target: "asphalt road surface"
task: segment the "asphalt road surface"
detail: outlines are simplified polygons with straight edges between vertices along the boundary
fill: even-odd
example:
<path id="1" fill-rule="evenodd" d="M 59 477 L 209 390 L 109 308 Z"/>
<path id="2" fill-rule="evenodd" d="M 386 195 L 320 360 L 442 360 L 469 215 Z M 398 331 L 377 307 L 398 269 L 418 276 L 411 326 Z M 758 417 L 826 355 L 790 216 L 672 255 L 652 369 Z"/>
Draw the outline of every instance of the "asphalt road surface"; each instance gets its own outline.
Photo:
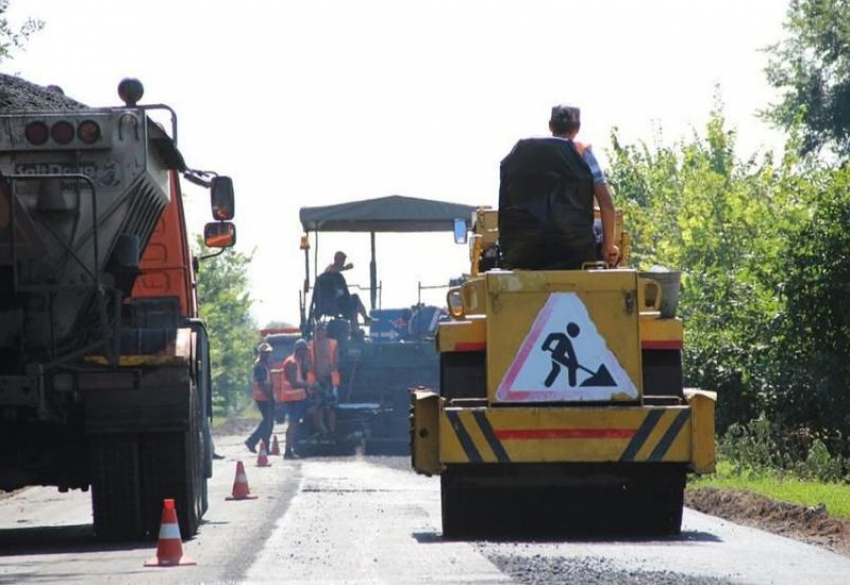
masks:
<path id="1" fill-rule="evenodd" d="M 687 510 L 681 538 L 657 540 L 529 542 L 471 542 L 442 540 L 440 529 L 439 480 L 417 476 L 408 470 L 406 459 L 361 457 L 288 461 L 275 457 L 271 468 L 257 468 L 238 437 L 217 438 L 217 448 L 227 458 L 217 462 L 211 486 L 210 507 L 197 537 L 183 544 L 184 553 L 198 561 L 197 567 L 143 568 L 143 562 L 154 554 L 155 544 L 104 545 L 92 537 L 89 494 L 78 492 L 62 494 L 51 488 L 31 488 L 0 500 L 0 583 L 549 583 L 613 584 L 618 583 L 658 583 L 713 584 L 731 583 L 844 584 L 850 582 L 850 558 Z M 256 501 L 226 502 L 232 486 L 237 458 L 245 462 L 251 491 L 260 497 Z"/>

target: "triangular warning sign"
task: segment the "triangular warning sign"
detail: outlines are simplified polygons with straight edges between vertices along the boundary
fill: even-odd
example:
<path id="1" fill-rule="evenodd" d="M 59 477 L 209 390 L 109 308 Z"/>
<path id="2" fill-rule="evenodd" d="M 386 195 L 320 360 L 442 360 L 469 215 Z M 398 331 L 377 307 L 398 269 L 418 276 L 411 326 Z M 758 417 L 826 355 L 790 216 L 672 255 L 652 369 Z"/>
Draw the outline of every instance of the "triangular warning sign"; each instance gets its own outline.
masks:
<path id="1" fill-rule="evenodd" d="M 502 402 L 598 401 L 609 400 L 615 394 L 638 398 L 638 389 L 599 333 L 585 306 L 576 293 L 551 293 L 535 319 L 513 362 L 507 370 L 497 390 L 496 399 Z"/>

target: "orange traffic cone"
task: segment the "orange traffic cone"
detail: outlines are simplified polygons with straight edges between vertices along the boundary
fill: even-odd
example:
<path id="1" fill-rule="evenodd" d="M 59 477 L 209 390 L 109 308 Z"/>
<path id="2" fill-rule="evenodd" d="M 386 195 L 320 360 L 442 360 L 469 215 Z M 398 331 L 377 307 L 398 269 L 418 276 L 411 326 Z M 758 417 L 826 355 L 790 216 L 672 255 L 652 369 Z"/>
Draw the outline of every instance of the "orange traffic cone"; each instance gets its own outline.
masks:
<path id="1" fill-rule="evenodd" d="M 180 531 L 173 499 L 165 499 L 164 502 L 156 556 L 145 562 L 144 567 L 157 567 L 188 565 L 197 565 L 196 561 L 183 555 Z"/>
<path id="2" fill-rule="evenodd" d="M 273 438 L 272 445 L 270 453 L 272 455 L 281 455 L 278 440 L 276 435 L 274 435 Z"/>
<path id="3" fill-rule="evenodd" d="M 242 462 L 238 460 L 236 469 L 236 473 L 231 496 L 225 498 L 229 501 L 237 500 L 256 499 L 258 496 L 251 494 L 250 491 L 244 466 Z"/>
<path id="4" fill-rule="evenodd" d="M 268 460 L 267 452 L 265 442 L 261 439 L 259 448 L 259 452 L 256 465 L 258 467 L 267 467 L 272 465 Z"/>

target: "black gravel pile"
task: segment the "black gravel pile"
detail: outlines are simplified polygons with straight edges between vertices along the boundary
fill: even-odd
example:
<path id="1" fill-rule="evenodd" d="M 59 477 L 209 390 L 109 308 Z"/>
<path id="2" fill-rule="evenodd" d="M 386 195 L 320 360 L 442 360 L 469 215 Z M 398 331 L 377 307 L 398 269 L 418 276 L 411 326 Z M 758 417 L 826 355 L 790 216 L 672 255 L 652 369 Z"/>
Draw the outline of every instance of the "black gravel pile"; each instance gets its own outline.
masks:
<path id="1" fill-rule="evenodd" d="M 0 114 L 42 111 L 64 111 L 84 109 L 88 107 L 64 95 L 58 90 L 37 85 L 17 77 L 4 74 L 0 74 Z"/>

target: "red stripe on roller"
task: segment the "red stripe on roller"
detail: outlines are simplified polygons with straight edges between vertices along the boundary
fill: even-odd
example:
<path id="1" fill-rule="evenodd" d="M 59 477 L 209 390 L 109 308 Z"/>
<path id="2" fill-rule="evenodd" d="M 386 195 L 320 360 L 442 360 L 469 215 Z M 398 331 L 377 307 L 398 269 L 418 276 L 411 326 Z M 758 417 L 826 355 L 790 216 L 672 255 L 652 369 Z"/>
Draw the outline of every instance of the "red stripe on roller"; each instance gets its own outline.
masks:
<path id="1" fill-rule="evenodd" d="M 501 440 L 524 440 L 557 439 L 626 439 L 632 438 L 636 431 L 632 429 L 612 428 L 597 429 L 593 428 L 573 428 L 569 429 L 525 429 L 495 430 L 495 436 Z"/>
<path id="2" fill-rule="evenodd" d="M 683 349 L 683 340 L 648 340 L 641 343 L 642 349 L 657 350 L 679 350 Z"/>
<path id="3" fill-rule="evenodd" d="M 486 349 L 486 342 L 459 342 L 455 344 L 454 351 L 460 352 L 464 352 L 483 351 Z"/>

